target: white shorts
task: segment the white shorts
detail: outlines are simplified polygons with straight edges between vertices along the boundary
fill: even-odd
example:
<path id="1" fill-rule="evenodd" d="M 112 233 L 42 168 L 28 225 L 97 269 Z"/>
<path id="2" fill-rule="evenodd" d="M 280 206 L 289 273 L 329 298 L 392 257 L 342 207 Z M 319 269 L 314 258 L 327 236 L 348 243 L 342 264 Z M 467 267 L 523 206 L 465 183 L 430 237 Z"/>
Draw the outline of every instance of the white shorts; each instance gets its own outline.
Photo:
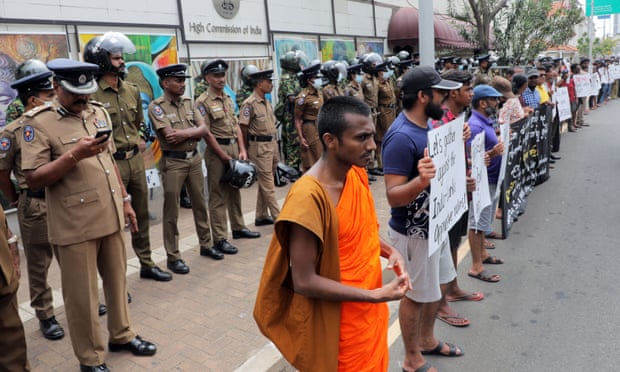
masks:
<path id="1" fill-rule="evenodd" d="M 490 232 L 494 218 L 497 201 L 498 200 L 494 199 L 497 185 L 489 185 L 489 189 L 491 200 L 491 204 L 488 206 L 482 209 L 478 222 L 476 223 L 473 210 L 473 203 L 474 202 L 470 201 L 469 206 L 469 213 L 468 228 L 472 230 L 484 232 Z"/>
<path id="2" fill-rule="evenodd" d="M 444 284 L 453 280 L 456 276 L 456 272 L 453 265 L 449 244 L 447 242 L 438 250 L 428 257 L 428 240 L 410 238 L 390 228 L 388 232 L 393 245 L 403 257 L 405 262 L 406 268 L 411 280 L 412 290 L 408 291 L 406 296 L 417 303 L 428 303 L 439 301 L 441 297 L 440 283 Z"/>

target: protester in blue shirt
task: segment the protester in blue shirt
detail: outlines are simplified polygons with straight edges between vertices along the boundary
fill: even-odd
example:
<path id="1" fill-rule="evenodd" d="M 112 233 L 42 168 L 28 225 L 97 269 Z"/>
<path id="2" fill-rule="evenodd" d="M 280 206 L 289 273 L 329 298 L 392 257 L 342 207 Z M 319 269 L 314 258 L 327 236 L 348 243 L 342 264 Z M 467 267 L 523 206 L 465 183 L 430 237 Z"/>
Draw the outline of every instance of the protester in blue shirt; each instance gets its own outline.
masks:
<path id="1" fill-rule="evenodd" d="M 487 172 L 491 204 L 482 210 L 479 219 L 475 221 L 474 213 L 470 213 L 469 224 L 469 241 L 472 257 L 472 265 L 468 273 L 469 276 L 488 282 L 497 282 L 502 278 L 498 275 L 492 274 L 485 270 L 484 264 L 502 264 L 504 260 L 491 256 L 484 247 L 484 233 L 490 230 L 496 205 L 493 199 L 495 194 L 501 165 L 501 156 L 504 151 L 504 144 L 498 139 L 493 126 L 494 122 L 492 118 L 496 115 L 500 98 L 502 94 L 489 85 L 479 85 L 474 88 L 474 96 L 472 100 L 472 115 L 468 121 L 471 131 L 471 137 L 467 142 L 466 148 L 470 148 L 472 140 L 479 134 L 483 132 L 485 139 L 485 151 L 491 161 L 487 164 Z M 470 202 L 470 209 L 473 207 Z"/>

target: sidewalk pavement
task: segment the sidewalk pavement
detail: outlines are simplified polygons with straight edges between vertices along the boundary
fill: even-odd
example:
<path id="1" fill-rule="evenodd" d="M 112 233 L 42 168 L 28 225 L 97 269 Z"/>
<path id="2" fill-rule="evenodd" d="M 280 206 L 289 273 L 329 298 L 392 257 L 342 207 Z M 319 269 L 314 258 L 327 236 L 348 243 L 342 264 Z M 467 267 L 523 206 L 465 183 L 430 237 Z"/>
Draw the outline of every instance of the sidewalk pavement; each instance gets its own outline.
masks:
<path id="1" fill-rule="evenodd" d="M 259 239 L 229 240 L 239 248 L 239 253 L 218 261 L 200 256 L 191 210 L 180 209 L 179 221 L 180 243 L 183 258 L 192 270 L 189 275 L 175 275 L 171 282 L 157 282 L 139 278 L 139 263 L 130 245 L 129 233 L 126 234 L 128 262 L 128 289 L 134 299 L 129 306 L 133 327 L 140 335 L 158 345 L 158 353 L 153 357 L 135 357 L 128 353 L 109 353 L 106 362 L 112 370 L 121 371 L 266 371 L 293 370 L 281 357 L 278 351 L 258 330 L 252 315 L 256 292 L 266 252 L 272 236 L 273 226 L 254 227 L 254 214 L 257 186 L 242 190 L 242 202 L 245 221 L 250 229 L 260 231 L 262 235 Z M 49 281 L 53 289 L 56 317 L 67 333 L 61 341 L 47 341 L 40 333 L 37 319 L 29 305 L 28 284 L 24 258 L 22 253 L 22 276 L 18 299 L 26 333 L 29 360 L 33 371 L 77 371 L 79 364 L 73 353 L 61 294 L 59 269 L 55 260 L 50 268 Z M 151 243 L 154 261 L 164 269 L 166 257 L 162 242 L 161 224 L 158 219 L 151 227 Z M 383 181 L 381 177 L 372 187 L 380 223 L 387 225 L 389 210 L 386 202 Z M 277 197 L 281 205 L 288 190 L 289 186 L 277 189 Z M 160 216 L 162 211 L 152 207 L 162 205 L 157 194 L 150 210 Z M 107 332 L 105 315 L 101 319 L 102 328 Z M 382 236 L 387 237 L 386 230 L 382 227 Z M 103 303 L 103 294 L 100 290 L 100 298 Z"/>

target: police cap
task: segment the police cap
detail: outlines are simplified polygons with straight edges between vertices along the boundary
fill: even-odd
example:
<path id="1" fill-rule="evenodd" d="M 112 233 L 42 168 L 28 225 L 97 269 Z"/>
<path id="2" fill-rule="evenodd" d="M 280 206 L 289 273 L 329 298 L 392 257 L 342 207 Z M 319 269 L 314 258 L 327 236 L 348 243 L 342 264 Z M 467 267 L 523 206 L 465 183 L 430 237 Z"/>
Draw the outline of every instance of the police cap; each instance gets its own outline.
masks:
<path id="1" fill-rule="evenodd" d="M 95 78 L 95 74 L 99 69 L 97 65 L 64 58 L 58 58 L 47 63 L 47 67 L 54 73 L 54 78 L 63 88 L 72 93 L 82 95 L 93 94 L 99 89 Z"/>
<path id="2" fill-rule="evenodd" d="M 172 65 L 166 66 L 156 70 L 156 72 L 160 79 L 164 79 L 170 77 L 180 77 L 187 78 L 191 77 L 186 73 L 187 66 L 184 64 L 174 64 Z"/>
<path id="3" fill-rule="evenodd" d="M 490 60 L 490 54 L 486 54 L 482 55 L 479 55 L 475 58 L 479 61 L 477 62 L 481 62 L 487 60 L 487 61 Z"/>
<path id="4" fill-rule="evenodd" d="M 310 77 L 315 76 L 318 74 L 321 67 L 321 64 L 315 64 L 301 71 L 303 72 L 304 77 Z"/>
<path id="5" fill-rule="evenodd" d="M 253 81 L 264 80 L 274 80 L 273 76 L 273 69 L 269 69 L 267 70 L 260 71 L 250 74 L 249 75 L 250 79 L 255 80 Z"/>
<path id="6" fill-rule="evenodd" d="M 220 59 L 216 59 L 216 60 L 207 61 L 207 62 L 203 64 L 201 73 L 202 71 L 203 75 L 205 75 L 209 73 L 223 73 L 227 71 L 228 67 L 228 65 L 224 60 Z"/>

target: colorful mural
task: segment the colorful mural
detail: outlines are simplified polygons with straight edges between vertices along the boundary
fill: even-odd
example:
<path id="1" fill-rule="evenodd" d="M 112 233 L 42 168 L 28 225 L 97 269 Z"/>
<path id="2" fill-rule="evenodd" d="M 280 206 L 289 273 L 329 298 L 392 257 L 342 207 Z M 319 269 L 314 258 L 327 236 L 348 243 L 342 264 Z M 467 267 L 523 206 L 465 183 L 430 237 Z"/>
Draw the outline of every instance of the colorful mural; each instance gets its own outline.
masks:
<path id="1" fill-rule="evenodd" d="M 342 60 L 349 61 L 356 56 L 356 49 L 353 40 L 333 39 L 325 39 L 321 38 L 321 53 L 323 61 L 334 60 Z"/>
<path id="2" fill-rule="evenodd" d="M 56 58 L 69 57 L 67 40 L 65 34 L 0 34 L 0 127 L 6 126 L 6 116 L 5 111 L 7 107 L 17 96 L 17 92 L 10 87 L 10 83 L 14 80 L 15 70 L 19 63 L 29 59 L 38 59 L 46 62 Z"/>

